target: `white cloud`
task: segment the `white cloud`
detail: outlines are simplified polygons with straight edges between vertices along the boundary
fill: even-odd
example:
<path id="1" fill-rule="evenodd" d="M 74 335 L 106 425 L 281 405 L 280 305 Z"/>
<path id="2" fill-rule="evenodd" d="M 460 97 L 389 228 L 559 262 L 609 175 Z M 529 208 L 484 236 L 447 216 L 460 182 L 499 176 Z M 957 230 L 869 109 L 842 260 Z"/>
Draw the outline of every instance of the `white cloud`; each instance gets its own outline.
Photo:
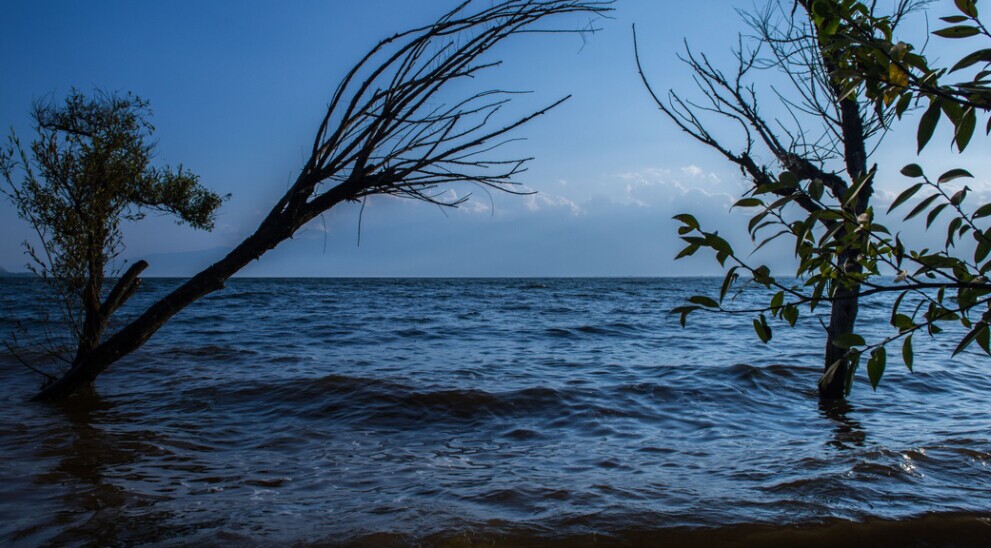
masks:
<path id="1" fill-rule="evenodd" d="M 681 172 L 686 175 L 693 178 L 701 176 L 704 172 L 701 168 L 693 164 L 681 168 Z"/>
<path id="2" fill-rule="evenodd" d="M 487 203 L 473 196 L 467 201 L 459 205 L 458 210 L 461 211 L 472 214 L 478 214 L 491 213 L 493 210 L 489 203 Z"/>
<path id="3" fill-rule="evenodd" d="M 698 166 L 693 164 L 679 168 L 681 173 L 686 176 L 693 179 L 704 179 L 716 183 L 720 183 L 721 181 L 720 177 L 715 172 L 707 172 Z"/>
<path id="4" fill-rule="evenodd" d="M 525 195 L 525 204 L 527 209 L 532 212 L 539 211 L 543 209 L 556 208 L 569 208 L 572 215 L 579 215 L 584 212 L 581 207 L 573 201 L 563 196 L 557 196 L 539 192 L 534 194 Z"/>
<path id="5" fill-rule="evenodd" d="M 610 196 L 611 200 L 619 203 L 641 207 L 647 207 L 684 201 L 685 197 L 697 196 L 697 199 L 706 201 L 710 207 L 713 202 L 726 209 L 735 199 L 733 194 L 727 190 L 715 173 L 705 172 L 697 166 L 691 165 L 678 169 L 681 175 L 675 176 L 670 169 L 656 168 L 647 168 L 637 171 L 620 173 L 615 176 L 620 180 L 625 182 L 622 193 L 618 196 Z"/>

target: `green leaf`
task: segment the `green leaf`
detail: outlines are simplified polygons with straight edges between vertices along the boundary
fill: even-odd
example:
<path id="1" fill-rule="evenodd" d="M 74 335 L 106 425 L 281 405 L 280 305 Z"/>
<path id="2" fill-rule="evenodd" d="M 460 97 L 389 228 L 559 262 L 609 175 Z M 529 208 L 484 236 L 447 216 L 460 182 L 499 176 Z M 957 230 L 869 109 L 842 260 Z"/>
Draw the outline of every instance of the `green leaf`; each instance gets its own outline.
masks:
<path id="1" fill-rule="evenodd" d="M 956 126 L 961 120 L 963 113 L 963 107 L 952 100 L 940 100 L 939 104 L 944 115 Z"/>
<path id="2" fill-rule="evenodd" d="M 681 327 L 685 327 L 688 315 L 693 312 L 702 308 L 698 306 L 680 306 L 682 307 L 677 307 L 670 312 L 672 314 L 679 314 Z"/>
<path id="3" fill-rule="evenodd" d="M 789 235 L 793 233 L 787 229 L 783 229 L 777 233 L 772 236 L 765 239 L 759 244 L 755 248 L 752 253 L 756 253 L 760 249 L 772 241 L 783 235 Z"/>
<path id="4" fill-rule="evenodd" d="M 774 278 L 770 276 L 770 269 L 766 265 L 762 265 L 753 270 L 753 276 L 754 282 L 767 286 L 774 282 Z"/>
<path id="5" fill-rule="evenodd" d="M 784 171 L 779 174 L 778 180 L 783 186 L 788 187 L 794 187 L 798 186 L 799 179 L 795 174 L 789 171 Z"/>
<path id="6" fill-rule="evenodd" d="M 963 169 L 957 168 L 956 169 L 952 169 L 946 172 L 939 177 L 938 182 L 941 184 L 949 182 L 962 177 L 971 178 L 975 177 L 968 171 Z"/>
<path id="7" fill-rule="evenodd" d="M 904 331 L 913 327 L 914 327 L 914 323 L 910 317 L 906 315 L 902 314 L 895 314 L 891 322 L 893 326 L 899 329 L 899 331 Z"/>
<path id="8" fill-rule="evenodd" d="M 888 209 L 888 213 L 889 213 L 909 199 L 917 193 L 922 187 L 924 183 L 917 183 L 904 191 L 897 197 Z"/>
<path id="9" fill-rule="evenodd" d="M 818 384 L 820 388 L 824 388 L 829 385 L 832 381 L 839 367 L 844 363 L 844 359 L 840 358 L 842 359 L 837 360 L 830 365 L 819 379 Z"/>
<path id="10" fill-rule="evenodd" d="M 689 302 L 700 305 L 705 307 L 714 308 L 719 308 L 719 304 L 714 300 L 708 297 L 702 296 L 693 296 L 689 298 Z"/>
<path id="11" fill-rule="evenodd" d="M 907 92 L 902 94 L 899 100 L 896 105 L 895 109 L 896 117 L 901 118 L 904 113 L 908 109 L 911 104 L 913 97 L 913 93 Z"/>
<path id="12" fill-rule="evenodd" d="M 736 207 L 743 207 L 745 208 L 763 206 L 764 204 L 760 199 L 754 198 L 744 198 L 737 201 L 731 208 Z"/>
<path id="13" fill-rule="evenodd" d="M 885 370 L 886 364 L 886 349 L 882 346 L 877 348 L 872 352 L 867 364 L 868 374 L 873 389 L 876 390 Z"/>
<path id="14" fill-rule="evenodd" d="M 972 18 L 976 18 L 978 14 L 976 7 L 976 0 L 954 0 L 954 2 L 959 11 Z"/>
<path id="15" fill-rule="evenodd" d="M 921 118 L 918 128 L 917 136 L 918 152 L 921 152 L 931 138 L 940 119 L 941 109 L 940 104 L 938 100 L 931 100 L 928 108 Z"/>
<path id="16" fill-rule="evenodd" d="M 770 307 L 773 313 L 782 306 L 784 298 L 784 291 L 778 291 L 772 298 L 770 302 Z"/>
<path id="17" fill-rule="evenodd" d="M 699 224 L 695 217 L 689 214 L 678 214 L 672 218 L 681 222 L 685 225 L 690 227 L 693 229 L 698 229 L 700 225 Z"/>
<path id="18" fill-rule="evenodd" d="M 720 302 L 722 302 L 729 289 L 732 284 L 738 277 L 735 273 L 738 267 L 734 266 L 729 269 L 723 281 L 720 291 Z"/>
<path id="19" fill-rule="evenodd" d="M 845 380 L 845 393 L 848 397 L 851 391 L 855 374 L 859 366 L 859 362 L 861 357 L 861 352 L 852 350 L 848 354 L 848 363 L 847 376 Z"/>
<path id="20" fill-rule="evenodd" d="M 991 203 L 980 206 L 974 213 L 972 218 L 976 219 L 982 218 L 984 217 L 991 216 Z"/>
<path id="21" fill-rule="evenodd" d="M 926 224 L 926 228 L 929 228 L 939 215 L 949 204 L 947 203 L 941 203 L 932 209 L 927 217 Z"/>
<path id="22" fill-rule="evenodd" d="M 966 185 L 964 188 L 956 192 L 950 199 L 950 203 L 955 206 L 959 206 L 965 199 L 968 192 L 970 189 Z"/>
<path id="23" fill-rule="evenodd" d="M 934 194 L 926 198 L 921 201 L 904 219 L 906 222 L 928 208 L 928 206 L 940 195 Z"/>
<path id="24" fill-rule="evenodd" d="M 923 176 L 924 172 L 922 168 L 917 164 L 913 163 L 905 166 L 901 169 L 900 173 L 904 176 L 914 178 Z"/>
<path id="25" fill-rule="evenodd" d="M 980 34 L 980 29 L 976 27 L 968 25 L 957 25 L 938 30 L 932 33 L 936 35 L 945 38 L 955 39 L 971 37 Z"/>
<path id="26" fill-rule="evenodd" d="M 821 298 L 828 280 L 822 278 L 817 281 L 813 291 L 812 299 L 810 303 L 810 312 L 814 311 Z"/>
<path id="27" fill-rule="evenodd" d="M 965 112 L 960 122 L 956 128 L 955 141 L 960 152 L 964 151 L 968 144 L 972 136 L 976 126 L 976 112 L 972 107 L 968 107 Z"/>
<path id="28" fill-rule="evenodd" d="M 833 3 L 824 1 L 815 1 L 812 5 L 812 10 L 815 15 L 819 17 L 826 18 L 832 16 L 832 12 L 830 10 L 831 7 L 833 7 Z"/>
<path id="29" fill-rule="evenodd" d="M 830 36 L 834 35 L 839 28 L 841 22 L 839 18 L 834 18 L 829 20 L 828 24 L 823 28 L 822 32 L 824 36 Z"/>
<path id="30" fill-rule="evenodd" d="M 701 245 L 695 244 L 691 244 L 682 250 L 676 255 L 675 260 L 677 260 L 687 256 L 690 256 L 697 252 Z"/>
<path id="31" fill-rule="evenodd" d="M 855 200 L 858 196 L 864 187 L 871 183 L 875 172 L 872 170 L 871 172 L 865 175 L 855 182 L 853 186 L 846 191 L 842 200 L 842 205 L 845 207 L 852 203 L 855 203 Z"/>
<path id="32" fill-rule="evenodd" d="M 831 343 L 838 348 L 847 349 L 857 346 L 864 346 L 866 343 L 862 336 L 852 333 L 848 333 L 836 337 Z"/>
<path id="33" fill-rule="evenodd" d="M 767 343 L 771 338 L 771 330 L 767 323 L 766 318 L 762 313 L 758 318 L 753 321 L 755 331 L 762 342 Z"/>
<path id="34" fill-rule="evenodd" d="M 823 195 L 824 191 L 824 184 L 821 179 L 813 179 L 809 184 L 808 188 L 808 192 L 811 197 L 816 201 L 820 201 Z"/>
<path id="35" fill-rule="evenodd" d="M 749 221 L 748 226 L 748 231 L 752 236 L 755 235 L 757 230 L 759 230 L 758 224 L 768 215 L 770 214 L 770 210 L 766 210 L 756 215 Z"/>
<path id="36" fill-rule="evenodd" d="M 984 237 L 978 239 L 978 244 L 976 248 L 974 257 L 975 263 L 982 263 L 986 258 L 991 250 L 991 241 Z M 976 231 L 975 234 L 979 234 Z"/>
<path id="37" fill-rule="evenodd" d="M 991 49 L 983 49 L 971 53 L 965 56 L 952 67 L 949 72 L 951 73 L 968 67 L 980 62 L 984 62 L 986 63 L 991 62 Z"/>
<path id="38" fill-rule="evenodd" d="M 988 328 L 987 324 L 983 323 L 979 323 L 976 327 L 969 332 L 960 342 L 952 354 L 951 357 L 955 356 L 961 352 L 974 341 L 982 330 L 987 330 Z"/>
<path id="39" fill-rule="evenodd" d="M 734 252 L 728 242 L 714 233 L 707 233 L 705 237 L 706 241 L 706 245 L 710 246 L 715 251 L 724 253 L 731 256 Z"/>
<path id="40" fill-rule="evenodd" d="M 956 217 L 951 220 L 948 226 L 947 231 L 947 238 L 944 246 L 948 249 L 953 246 L 956 233 L 962 224 L 964 220 L 960 217 Z"/>
<path id="41" fill-rule="evenodd" d="M 899 308 L 903 299 L 906 295 L 908 291 L 904 291 L 899 294 L 894 303 L 892 307 L 892 314 L 890 322 L 893 325 L 897 325 L 895 318 L 898 313 Z"/>
<path id="42" fill-rule="evenodd" d="M 799 314 L 799 309 L 791 304 L 783 309 L 781 314 L 783 318 L 787 321 L 790 326 L 794 327 L 797 321 Z"/>
<path id="43" fill-rule="evenodd" d="M 991 342 L 991 329 L 982 329 L 977 335 L 976 339 L 981 348 L 991 357 L 991 345 L 988 344 Z"/>
<path id="44" fill-rule="evenodd" d="M 905 340 L 903 344 L 902 351 L 903 360 L 909 371 L 913 371 L 914 354 L 912 346 L 912 335 L 909 335 Z"/>

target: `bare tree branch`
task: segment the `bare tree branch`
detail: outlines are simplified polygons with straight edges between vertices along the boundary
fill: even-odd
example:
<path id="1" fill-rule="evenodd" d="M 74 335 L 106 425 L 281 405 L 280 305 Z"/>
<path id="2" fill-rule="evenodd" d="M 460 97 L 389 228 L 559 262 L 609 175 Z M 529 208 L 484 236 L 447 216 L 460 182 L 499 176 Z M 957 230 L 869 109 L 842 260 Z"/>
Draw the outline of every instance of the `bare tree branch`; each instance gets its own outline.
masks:
<path id="1" fill-rule="evenodd" d="M 496 124 L 506 102 L 518 92 L 491 88 L 449 100 L 456 83 L 471 79 L 500 62 L 482 59 L 494 46 L 515 35 L 530 33 L 589 33 L 598 30 L 589 23 L 574 29 L 536 27 L 539 23 L 571 14 L 588 18 L 600 17 L 611 9 L 609 0 L 507 0 L 484 2 L 467 0 L 442 16 L 433 24 L 399 33 L 379 42 L 344 76 L 319 124 L 309 156 L 297 178 L 254 232 L 226 256 L 177 288 L 93 350 L 77 358 L 70 370 L 36 396 L 37 401 L 63 398 L 82 385 L 91 382 L 112 363 L 138 348 L 173 316 L 194 301 L 221 288 L 234 273 L 290 237 L 310 220 L 340 203 L 362 201 L 369 196 L 382 194 L 411 198 L 442 206 L 457 206 L 464 198 L 447 199 L 437 189 L 451 183 L 467 183 L 517 194 L 515 177 L 525 171 L 529 158 L 491 158 L 492 151 L 511 141 L 507 134 L 563 103 L 567 96 L 526 115 Z"/>

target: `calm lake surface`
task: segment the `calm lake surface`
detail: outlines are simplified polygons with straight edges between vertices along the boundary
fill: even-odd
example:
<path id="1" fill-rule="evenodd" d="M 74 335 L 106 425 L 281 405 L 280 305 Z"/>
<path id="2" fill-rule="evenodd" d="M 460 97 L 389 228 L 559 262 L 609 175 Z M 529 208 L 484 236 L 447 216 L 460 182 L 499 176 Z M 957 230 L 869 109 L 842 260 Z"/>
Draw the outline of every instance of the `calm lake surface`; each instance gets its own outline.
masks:
<path id="1" fill-rule="evenodd" d="M 760 344 L 747 316 L 693 316 L 684 331 L 668 311 L 696 292 L 718 293 L 719 279 L 292 280 L 240 279 L 181 313 L 138 352 L 113 366 L 98 382 L 98 393 L 66 405 L 26 404 L 39 380 L 5 353 L 0 354 L 3 383 L 0 425 L 0 540 L 5 544 L 261 544 L 312 543 L 373 545 L 580 544 L 658 541 L 723 544 L 752 540 L 789 545 L 811 530 L 817 539 L 979 544 L 991 541 L 991 359 L 972 352 L 949 359 L 958 337 L 918 338 L 914 374 L 900 364 L 894 347 L 882 385 L 873 393 L 862 370 L 848 404 L 823 406 L 815 395 L 824 337 L 817 319 L 804 317 L 795 329 L 775 322 L 772 344 Z M 20 319 L 28 329 L 48 328 L 38 307 L 41 285 L 32 279 L 0 279 L 0 328 L 5 339 Z M 884 296 L 862 306 L 863 325 L 888 333 Z M 179 280 L 149 280 L 132 302 L 131 311 L 176 286 Z M 738 298 L 742 305 L 762 297 L 755 289 Z"/>

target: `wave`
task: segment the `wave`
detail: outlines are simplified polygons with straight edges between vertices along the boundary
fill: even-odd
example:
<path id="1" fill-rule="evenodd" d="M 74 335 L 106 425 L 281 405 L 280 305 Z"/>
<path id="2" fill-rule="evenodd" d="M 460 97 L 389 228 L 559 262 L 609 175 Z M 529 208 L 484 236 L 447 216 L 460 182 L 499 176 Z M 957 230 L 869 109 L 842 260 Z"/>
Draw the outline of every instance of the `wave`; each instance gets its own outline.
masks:
<path id="1" fill-rule="evenodd" d="M 191 389 L 187 397 L 194 398 L 208 397 L 214 405 L 249 406 L 258 412 L 293 416 L 311 419 L 339 419 L 362 422 L 403 424 L 425 420 L 432 422 L 441 421 L 489 420 L 542 414 L 574 406 L 575 393 L 540 387 L 495 393 L 474 389 L 461 389 L 419 390 L 411 386 L 380 379 L 333 375 L 315 379 L 297 379 L 280 383 L 250 383 L 236 388 L 220 387 Z"/>
<path id="2" fill-rule="evenodd" d="M 531 290 L 546 289 L 550 286 L 548 284 L 539 282 L 529 282 L 517 287 L 520 289 L 527 290 Z"/>
<path id="3" fill-rule="evenodd" d="M 601 337 L 629 337 L 647 331 L 642 327 L 634 324 L 623 322 L 612 322 L 601 324 L 587 324 L 570 327 L 550 327 L 543 330 L 543 334 L 548 337 L 555 338 L 581 338 L 586 336 Z"/>
<path id="4" fill-rule="evenodd" d="M 163 349 L 156 352 L 158 357 L 167 357 L 171 358 L 182 357 L 198 357 L 221 360 L 224 359 L 230 359 L 258 355 L 258 351 L 250 348 L 238 347 L 227 345 L 203 345 L 205 346 L 185 347 L 175 346 Z"/>
<path id="5" fill-rule="evenodd" d="M 10 376 L 0 428 L 0 452 L 18 467 L 0 491 L 0 515 L 28 506 L 40 510 L 19 522 L 43 532 L 75 527 L 48 523 L 53 514 L 79 523 L 91 519 L 90 534 L 65 543 L 131 544 L 152 516 L 168 536 L 148 537 L 149 542 L 192 544 L 273 544 L 327 540 L 335 546 L 364 532 L 380 531 L 367 545 L 469 544 L 560 545 L 722 544 L 818 542 L 815 535 L 852 543 L 876 530 L 830 518 L 910 517 L 917 509 L 981 511 L 991 506 L 987 473 L 991 460 L 986 396 L 991 390 L 985 359 L 963 352 L 950 361 L 953 337 L 917 338 L 915 374 L 891 361 L 879 390 L 871 391 L 862 365 L 853 394 L 845 405 L 820 405 L 814 388 L 821 371 L 822 329 L 813 321 L 776 332 L 770 345 L 757 343 L 747 319 L 699 316 L 684 329 L 667 312 L 692 293 L 718 292 L 720 281 L 456 280 L 238 283 L 178 317 L 144 347 L 99 378 L 97 389 L 104 403 L 81 411 L 24 404 L 37 381 L 0 351 L 2 374 Z M 942 542 L 961 531 L 978 536 L 977 521 L 921 520 L 922 525 L 870 522 L 906 544 L 931 527 Z M 93 483 L 171 498 L 172 502 L 136 506 L 118 495 L 89 497 Z M 863 325 L 890 330 L 882 308 L 864 306 Z M 17 291 L 9 315 L 31 308 L 34 293 Z M 168 287 L 153 280 L 134 299 L 151 299 Z M 21 544 L 45 544 L 30 532 Z"/>
<path id="6" fill-rule="evenodd" d="M 624 382 L 604 383 L 599 379 L 559 386 L 534 386 L 496 391 L 460 386 L 417 386 L 408 382 L 371 377 L 332 375 L 315 378 L 294 378 L 278 381 L 249 381 L 239 384 L 228 383 L 195 387 L 183 393 L 183 399 L 189 401 L 207 400 L 214 406 L 230 407 L 244 412 L 274 415 L 284 418 L 335 420 L 398 427 L 426 427 L 431 424 L 448 422 L 471 423 L 534 421 L 531 425 L 520 424 L 506 431 L 509 437 L 526 437 L 535 426 L 599 430 L 605 423 L 628 420 L 664 425 L 681 430 L 711 427 L 713 423 L 685 413 L 685 404 L 696 406 L 716 399 L 723 405 L 734 400 L 739 409 L 752 414 L 756 408 L 769 412 L 764 390 L 749 389 L 754 379 L 768 378 L 786 381 L 797 373 L 785 366 L 755 367 L 741 364 L 720 370 L 715 367 L 706 388 L 700 389 L 692 378 L 658 371 L 665 381 Z M 602 370 L 603 377 L 623 377 L 623 371 Z M 678 367 L 663 368 L 677 373 Z"/>

